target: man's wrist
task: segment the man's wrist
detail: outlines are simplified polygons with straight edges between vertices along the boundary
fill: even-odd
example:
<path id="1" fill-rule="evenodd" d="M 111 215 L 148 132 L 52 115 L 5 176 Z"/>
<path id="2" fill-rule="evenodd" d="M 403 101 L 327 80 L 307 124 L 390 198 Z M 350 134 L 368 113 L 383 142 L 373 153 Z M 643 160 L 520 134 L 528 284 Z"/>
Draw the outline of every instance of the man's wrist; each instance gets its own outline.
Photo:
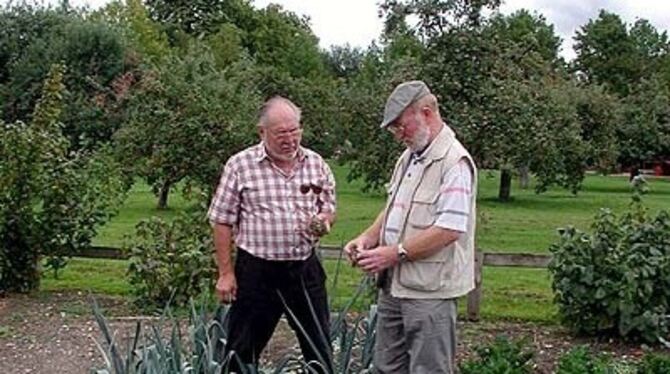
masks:
<path id="1" fill-rule="evenodd" d="M 397 251 L 398 261 L 401 263 L 407 262 L 411 259 L 409 259 L 409 254 L 405 247 L 403 245 L 401 241 L 397 246 Z"/>
<path id="2" fill-rule="evenodd" d="M 366 232 L 359 236 L 359 239 L 365 243 L 366 247 L 367 248 L 365 249 L 374 247 L 377 241 L 375 240 L 373 236 Z"/>

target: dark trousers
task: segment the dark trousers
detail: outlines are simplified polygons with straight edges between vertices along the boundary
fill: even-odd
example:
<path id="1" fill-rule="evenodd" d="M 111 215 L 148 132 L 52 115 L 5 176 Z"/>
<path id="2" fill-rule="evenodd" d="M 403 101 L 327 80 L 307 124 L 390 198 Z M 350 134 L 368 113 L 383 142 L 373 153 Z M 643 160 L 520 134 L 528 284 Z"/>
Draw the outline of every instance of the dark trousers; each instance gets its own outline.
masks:
<path id="1" fill-rule="evenodd" d="M 226 346 L 226 357 L 232 351 L 246 365 L 256 365 L 263 350 L 266 346 L 282 315 L 285 314 L 290 326 L 296 334 L 306 362 L 318 361 L 321 365 L 309 365 L 320 372 L 332 373 L 332 355 L 329 336 L 330 316 L 325 285 L 326 276 L 323 268 L 317 256 L 313 254 L 307 259 L 302 261 L 269 261 L 254 256 L 243 250 L 238 249 L 235 270 L 238 288 L 237 297 L 229 310 L 227 327 L 228 335 L 228 342 Z M 232 358 L 230 369 L 240 371 L 237 365 L 237 359 Z"/>

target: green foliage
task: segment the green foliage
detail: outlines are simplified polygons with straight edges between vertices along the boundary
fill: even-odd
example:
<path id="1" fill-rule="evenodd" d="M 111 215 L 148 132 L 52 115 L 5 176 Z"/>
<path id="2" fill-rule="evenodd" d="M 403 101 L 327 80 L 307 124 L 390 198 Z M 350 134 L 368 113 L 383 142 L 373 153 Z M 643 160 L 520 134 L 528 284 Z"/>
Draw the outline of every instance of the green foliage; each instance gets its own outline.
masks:
<path id="1" fill-rule="evenodd" d="M 76 149 L 94 149 L 98 144 L 107 142 L 123 120 L 121 104 L 132 81 L 126 74 L 133 69 L 134 62 L 126 57 L 125 43 L 119 31 L 109 25 L 85 18 L 83 14 L 66 8 L 56 10 L 33 8 L 25 4 L 13 8 L 3 9 L 0 17 L 11 18 L 14 34 L 0 35 L 0 44 L 7 44 L 16 48 L 7 50 L 6 81 L 0 81 L 3 107 L 3 117 L 6 122 L 22 121 L 27 123 L 31 121 L 32 110 L 40 95 L 40 88 L 52 64 L 65 64 L 68 68 L 63 78 L 68 90 L 63 93 L 65 98 L 61 119 L 71 146 Z M 39 27 L 29 28 L 29 22 L 35 22 Z M 26 41 L 15 42 L 17 35 Z"/>
<path id="2" fill-rule="evenodd" d="M 167 194 L 171 187 L 184 179 L 188 187 L 193 183 L 206 193 L 214 188 L 222 165 L 226 159 L 255 140 L 254 116 L 261 100 L 255 88 L 256 71 L 250 63 L 243 61 L 229 66 L 223 70 L 218 69 L 213 56 L 207 48 L 200 44 L 196 44 L 183 56 L 172 54 L 166 56 L 163 62 L 144 71 L 142 80 L 128 101 L 128 122 L 114 135 L 118 153 L 125 166 L 135 174 L 145 178 L 157 194 L 161 195 L 159 206 L 163 208 L 167 206 Z"/>
<path id="3" fill-rule="evenodd" d="M 586 75 L 590 82 L 605 84 L 614 92 L 622 96 L 628 95 L 628 85 L 636 81 L 639 77 L 639 68 L 634 57 L 635 45 L 628 33 L 626 25 L 618 15 L 605 10 L 601 10 L 597 19 L 591 20 L 576 32 L 575 41 L 575 49 L 577 56 L 575 62 L 575 67 Z"/>
<path id="4" fill-rule="evenodd" d="M 527 9 L 521 9 L 507 16 L 500 14 L 496 14 L 490 19 L 488 27 L 494 30 L 497 35 L 503 40 L 517 45 L 521 45 L 525 47 L 526 51 L 533 51 L 538 53 L 544 61 L 554 61 L 558 59 L 558 52 L 561 40 L 559 36 L 555 33 L 554 26 L 548 23 L 545 17 L 540 14 L 531 14 Z"/>
<path id="5" fill-rule="evenodd" d="M 251 55 L 260 65 L 275 67 L 278 71 L 287 73 L 292 77 L 316 77 L 325 74 L 324 59 L 318 47 L 318 40 L 309 27 L 308 18 L 299 18 L 296 14 L 284 10 L 278 5 L 271 4 L 257 14 L 257 20 L 253 29 L 246 29 L 248 42 L 247 47 Z"/>
<path id="6" fill-rule="evenodd" d="M 386 0 L 380 3 L 381 14 L 385 17 L 385 31 L 398 30 L 398 23 L 404 23 L 404 17 L 410 14 L 418 15 L 419 21 L 418 29 L 420 37 L 427 39 L 437 36 L 454 27 L 476 27 L 480 25 L 484 17 L 484 11 L 494 11 L 501 5 L 501 0 L 482 0 L 478 1 L 460 0 L 407 0 L 403 1 L 391 0 Z"/>
<path id="7" fill-rule="evenodd" d="M 623 97 L 633 94 L 631 87 L 637 84 L 646 77 L 663 74 L 667 85 L 667 66 L 670 49 L 670 43 L 666 31 L 660 32 L 645 19 L 639 19 L 632 25 L 628 25 L 617 15 L 602 9 L 597 19 L 591 20 L 577 31 L 575 48 L 577 55 L 574 65 L 575 69 L 581 71 L 590 82 L 606 85 L 610 91 Z"/>
<path id="8" fill-rule="evenodd" d="M 619 151 L 618 160 L 623 166 L 637 168 L 641 167 L 642 163 L 657 160 L 667 156 L 670 152 L 667 146 L 670 132 L 669 124 L 668 93 L 670 86 L 670 44 L 666 31 L 658 32 L 647 20 L 639 19 L 632 25 L 626 24 L 618 15 L 602 10 L 597 19 L 591 20 L 577 32 L 575 49 L 577 53 L 574 67 L 588 83 L 601 84 L 609 91 L 621 97 L 622 108 L 619 112 L 622 117 L 621 123 L 616 129 Z"/>
<path id="9" fill-rule="evenodd" d="M 130 284 L 137 304 L 148 309 L 163 306 L 170 302 L 174 305 L 185 306 L 189 300 L 211 289 L 216 271 L 213 254 L 213 245 L 211 232 L 202 212 L 197 209 L 193 214 L 183 213 L 171 222 L 156 217 L 140 222 L 137 226 L 135 239 L 123 248 L 130 256 L 128 271 Z"/>
<path id="10" fill-rule="evenodd" d="M 587 147 L 586 154 L 586 165 L 601 172 L 606 173 L 615 169 L 619 150 L 617 134 L 623 123 L 621 104 L 617 97 L 606 92 L 603 86 L 592 85 L 581 85 L 579 89 L 571 92 L 574 99 L 581 129 L 581 136 Z"/>
<path id="11" fill-rule="evenodd" d="M 70 16 L 66 13 L 49 7 L 40 7 L 30 2 L 11 2 L 4 5 L 0 9 L 0 43 L 0 86 L 10 80 L 10 73 L 13 67 L 21 58 L 32 43 L 51 32 L 57 27 L 67 22 Z M 10 118 L 4 117 L 5 121 L 12 122 Z"/>
<path id="12" fill-rule="evenodd" d="M 404 59 L 384 62 L 385 54 L 378 49 L 370 48 L 363 61 L 361 71 L 345 85 L 341 86 L 337 96 L 341 99 L 339 107 L 343 109 L 339 117 L 344 128 L 344 133 L 339 134 L 342 156 L 341 160 L 347 162 L 352 166 L 348 179 L 362 178 L 364 182 L 363 190 L 378 189 L 387 182 L 393 169 L 394 164 L 402 149 L 400 143 L 395 141 L 391 134 L 379 128 L 382 118 L 382 112 L 387 96 L 397 84 L 415 77 L 415 72 L 412 59 Z"/>
<path id="13" fill-rule="evenodd" d="M 212 314 L 207 308 L 211 301 L 203 297 L 198 308 L 191 300 L 188 330 L 188 335 L 182 334 L 179 321 L 172 316 L 170 306 L 166 307 L 159 323 L 150 325 L 148 329 L 142 329 L 139 321 L 128 346 L 123 346 L 114 338 L 115 334 L 102 314 L 98 306 L 94 304 L 93 312 L 104 339 L 98 346 L 105 360 L 105 367 L 94 372 L 98 373 L 132 374 L 137 373 L 181 373 L 185 372 L 227 374 L 232 361 L 238 360 L 237 355 L 222 356 L 228 336 L 225 327 L 227 308 L 219 305 Z M 377 310 L 373 304 L 368 313 L 362 313 L 351 320 L 350 307 L 371 285 L 367 280 L 360 283 L 357 292 L 348 304 L 331 321 L 331 342 L 334 354 L 333 361 L 334 367 L 333 374 L 358 373 L 368 373 L 372 368 L 372 354 L 375 337 Z M 265 368 L 250 366 L 242 371 L 247 374 L 266 373 L 310 372 L 305 361 L 301 358 L 288 355 L 272 363 L 273 367 Z"/>
<path id="14" fill-rule="evenodd" d="M 633 365 L 615 362 L 612 358 L 606 355 L 600 355 L 596 357 L 592 354 L 586 346 L 579 346 L 572 349 L 567 353 L 561 356 L 558 365 L 557 374 L 615 374 L 634 373 L 635 369 Z"/>
<path id="15" fill-rule="evenodd" d="M 4 291 L 26 292 L 36 289 L 39 284 L 39 258 L 45 255 L 48 259 L 47 264 L 56 271 L 66 265 L 66 258 L 89 246 L 100 224 L 104 223 L 121 203 L 124 190 L 119 169 L 106 153 L 102 151 L 90 154 L 68 152 L 69 143 L 62 133 L 62 124 L 58 123 L 63 105 L 63 67 L 54 64 L 44 85 L 42 96 L 34 110 L 32 124 L 28 126 L 21 122 L 0 126 L 0 156 L 4 161 L 0 167 L 0 260 L 0 286 Z"/>
<path id="16" fill-rule="evenodd" d="M 653 160 L 661 159 L 670 155 L 670 86 L 665 85 L 658 76 L 651 76 L 641 80 L 638 84 L 630 85 L 631 94 L 622 100 L 623 106 L 622 112 L 624 121 L 622 125 L 618 127 L 618 136 L 620 152 L 619 159 L 622 164 L 641 168 L 643 162 Z"/>
<path id="17" fill-rule="evenodd" d="M 191 35 L 200 37 L 208 34 L 214 32 L 220 24 L 224 22 L 230 17 L 232 12 L 242 7 L 246 8 L 250 7 L 248 0 L 235 0 L 229 1 L 207 0 L 179 0 L 175 1 L 159 0 L 148 0 L 145 2 L 152 20 L 164 25 L 170 34 L 174 35 L 175 32 L 170 29 L 175 29 Z"/>
<path id="18" fill-rule="evenodd" d="M 615 333 L 623 337 L 638 338 L 648 342 L 657 342 L 661 339 L 667 339 L 670 328 L 668 316 L 670 308 L 670 214 L 663 210 L 655 217 L 651 217 L 641 203 L 640 195 L 637 191 L 633 196 L 633 202 L 630 211 L 618 218 L 611 211 L 603 210 L 595 217 L 592 234 L 584 233 L 571 227 L 559 230 L 560 240 L 549 248 L 553 255 L 549 268 L 553 276 L 552 286 L 563 322 L 577 332 L 593 334 L 600 333 Z"/>
<path id="19" fill-rule="evenodd" d="M 385 34 L 388 43 L 385 51 L 385 66 L 397 61 L 386 56 L 398 56 L 398 50 L 404 51 L 404 60 L 421 68 L 409 69 L 413 78 L 420 77 L 425 80 L 439 98 L 443 118 L 455 131 L 481 167 L 502 170 L 499 198 L 503 201 L 509 199 L 512 171 L 517 170 L 528 170 L 537 176 L 536 192 L 545 192 L 549 186 L 556 184 L 577 193 L 581 186 L 590 148 L 581 136 L 580 117 L 574 98 L 579 89 L 562 68 L 562 62 L 557 55 L 560 38 L 555 34 L 553 27 L 541 16 L 522 11 L 506 16 L 497 14 L 487 19 L 482 12 L 485 8 L 495 9 L 501 4 L 496 1 L 468 2 L 464 1 L 415 1 L 387 1 L 379 5 L 386 19 Z M 369 165 L 360 175 L 372 175 L 374 180 L 383 174 L 376 169 L 386 166 L 378 161 Z M 416 28 L 410 28 L 405 20 L 410 14 L 420 19 Z M 603 143 L 593 141 L 594 146 L 600 147 Z M 591 152 L 600 154 L 600 149 Z"/>
<path id="20" fill-rule="evenodd" d="M 478 358 L 469 360 L 460 365 L 460 372 L 463 374 L 517 374 L 532 373 L 532 358 L 534 354 L 526 348 L 526 344 L 522 341 L 511 341 L 506 337 L 502 336 L 498 336 L 493 342 L 487 345 L 477 348 Z"/>
<path id="21" fill-rule="evenodd" d="M 170 51 L 167 36 L 158 23 L 151 20 L 147 9 L 141 0 L 116 0 L 109 3 L 102 9 L 93 13 L 91 18 L 97 20 L 113 25 L 120 29 L 131 46 L 136 51 L 146 60 L 155 61 L 159 60 Z"/>
<path id="22" fill-rule="evenodd" d="M 364 51 L 357 47 L 353 47 L 347 44 L 343 46 L 331 46 L 331 47 L 326 56 L 326 65 L 336 77 L 343 78 L 349 78 L 359 72 L 365 55 Z"/>
<path id="23" fill-rule="evenodd" d="M 651 353 L 644 356 L 638 367 L 637 374 L 659 374 L 670 373 L 670 355 L 667 354 Z"/>
<path id="24" fill-rule="evenodd" d="M 191 302 L 189 332 L 186 338 L 180 329 L 180 324 L 169 314 L 171 310 L 167 307 L 158 324 L 151 324 L 146 328 L 142 328 L 141 323 L 137 322 L 133 335 L 127 346 L 123 346 L 116 338 L 114 333 L 95 302 L 92 310 L 103 337 L 103 341 L 97 344 L 105 360 L 105 368 L 91 371 L 98 374 L 181 373 L 190 371 L 203 374 L 228 373 L 227 366 L 232 357 L 222 357 L 224 345 L 227 339 L 224 324 L 227 308 L 220 306 L 210 316 L 203 307 L 197 307 Z"/>

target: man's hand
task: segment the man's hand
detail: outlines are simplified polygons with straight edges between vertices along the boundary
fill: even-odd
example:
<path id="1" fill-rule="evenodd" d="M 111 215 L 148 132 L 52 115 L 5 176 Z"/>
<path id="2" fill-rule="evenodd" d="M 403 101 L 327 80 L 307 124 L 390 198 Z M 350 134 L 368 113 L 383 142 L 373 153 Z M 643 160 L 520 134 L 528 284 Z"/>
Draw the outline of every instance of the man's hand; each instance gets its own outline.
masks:
<path id="1" fill-rule="evenodd" d="M 360 252 L 357 258 L 357 264 L 365 271 L 369 273 L 377 273 L 387 268 L 395 266 L 399 261 L 397 246 L 381 246 L 372 249 Z"/>
<path id="2" fill-rule="evenodd" d="M 356 266 L 357 264 L 359 254 L 363 251 L 373 247 L 376 243 L 376 242 L 363 235 L 362 235 L 349 242 L 344 246 L 344 250 L 352 266 Z"/>
<path id="3" fill-rule="evenodd" d="M 321 237 L 329 233 L 331 228 L 329 218 L 325 214 L 321 213 L 312 217 L 309 224 L 309 229 L 310 233 L 318 237 Z"/>
<path id="4" fill-rule="evenodd" d="M 237 285 L 235 276 L 233 272 L 228 272 L 219 276 L 217 281 L 216 288 L 216 293 L 221 302 L 225 304 L 229 304 L 236 299 Z"/>

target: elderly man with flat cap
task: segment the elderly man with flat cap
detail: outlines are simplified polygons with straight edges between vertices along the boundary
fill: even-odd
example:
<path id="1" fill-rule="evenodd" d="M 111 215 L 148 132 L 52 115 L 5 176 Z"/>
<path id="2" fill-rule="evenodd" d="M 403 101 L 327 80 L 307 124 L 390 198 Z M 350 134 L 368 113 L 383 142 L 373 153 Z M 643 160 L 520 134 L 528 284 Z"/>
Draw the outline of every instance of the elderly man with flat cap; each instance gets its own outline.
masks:
<path id="1" fill-rule="evenodd" d="M 397 161 L 388 189 L 387 204 L 372 225 L 345 246 L 345 251 L 352 262 L 368 273 L 376 274 L 379 288 L 377 338 L 374 353 L 374 367 L 378 373 L 453 373 L 455 368 L 457 298 L 466 294 L 474 288 L 474 249 L 476 214 L 475 209 L 477 174 L 475 163 L 468 152 L 441 118 L 437 100 L 423 81 L 410 81 L 398 85 L 387 100 L 381 127 L 391 132 L 397 140 L 403 142 L 407 148 Z"/>

